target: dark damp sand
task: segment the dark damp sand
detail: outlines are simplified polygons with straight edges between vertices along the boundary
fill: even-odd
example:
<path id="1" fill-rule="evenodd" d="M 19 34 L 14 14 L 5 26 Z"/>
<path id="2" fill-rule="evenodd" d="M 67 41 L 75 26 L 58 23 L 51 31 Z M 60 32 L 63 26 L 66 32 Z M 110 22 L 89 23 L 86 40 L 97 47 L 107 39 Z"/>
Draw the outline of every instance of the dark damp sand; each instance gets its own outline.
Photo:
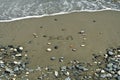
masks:
<path id="1" fill-rule="evenodd" d="M 0 44 L 5 45 L 11 44 L 16 45 L 21 45 L 25 48 L 24 49 L 28 51 L 28 55 L 30 58 L 30 62 L 29 67 L 32 68 L 36 68 L 38 64 L 40 66 L 44 66 L 44 67 L 49 65 L 54 67 L 56 70 L 60 65 L 67 64 L 69 61 L 74 60 L 78 60 L 82 61 L 91 62 L 91 57 L 93 53 L 103 54 L 104 53 L 106 48 L 111 47 L 115 47 L 120 45 L 120 12 L 114 11 L 103 11 L 101 12 L 90 12 L 92 13 L 87 12 L 75 13 L 68 14 L 55 16 L 49 17 L 27 19 L 16 21 L 5 23 L 0 23 Z M 81 31 L 81 30 L 85 30 L 86 36 L 84 36 L 88 39 L 84 40 L 83 40 L 81 35 L 77 33 Z M 33 75 L 29 76 L 31 80 L 35 80 L 36 78 L 40 73 L 36 73 Z M 65 58 L 63 63 L 58 63 L 58 58 L 63 56 Z M 55 61 L 51 61 L 49 58 L 53 56 L 57 57 Z M 51 52 L 46 52 L 46 48 L 48 48 L 49 47 L 53 49 Z M 72 47 L 77 49 L 74 53 L 72 49 L 68 46 L 73 45 L 74 46 Z M 33 33 L 36 33 L 38 36 L 38 38 L 34 38 Z M 87 45 L 84 47 L 80 47 L 81 43 Z M 73 38 L 71 40 L 69 37 L 69 40 L 65 39 L 69 36 Z M 47 45 L 48 41 L 49 42 L 53 43 L 51 45 Z M 54 49 L 54 46 L 58 46 L 58 49 Z M 55 38 L 59 36 L 59 39 Z"/>

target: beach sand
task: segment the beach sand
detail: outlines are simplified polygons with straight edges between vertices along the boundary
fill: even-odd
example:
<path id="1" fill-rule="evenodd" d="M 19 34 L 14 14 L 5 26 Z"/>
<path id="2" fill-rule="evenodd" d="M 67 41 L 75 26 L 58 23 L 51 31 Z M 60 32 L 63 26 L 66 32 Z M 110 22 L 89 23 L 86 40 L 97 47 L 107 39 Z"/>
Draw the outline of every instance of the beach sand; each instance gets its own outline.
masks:
<path id="1" fill-rule="evenodd" d="M 67 14 L 61 15 L 53 16 L 38 18 L 34 18 L 21 20 L 10 22 L 4 22 L 0 23 L 0 44 L 3 45 L 9 45 L 7 44 L 16 45 L 21 45 L 25 48 L 23 49 L 28 51 L 28 55 L 30 58 L 29 68 L 35 68 L 38 66 L 44 66 L 42 67 L 49 66 L 53 66 L 55 70 L 56 69 L 60 66 L 67 63 L 72 60 L 77 60 L 87 62 L 92 62 L 91 58 L 93 53 L 98 54 L 104 54 L 106 49 L 106 48 L 120 46 L 120 12 L 114 11 L 103 11 L 99 12 L 84 12 Z M 37 74 L 29 76 L 31 80 L 35 80 L 36 76 L 40 76 L 38 72 Z M 61 57 L 64 57 L 64 62 L 60 63 L 58 59 Z M 53 56 L 56 57 L 56 60 L 52 61 L 49 59 Z M 51 47 L 52 51 L 47 53 L 46 49 Z M 80 34 L 81 29 L 82 30 L 86 31 L 84 35 Z M 54 48 L 55 46 L 59 47 L 55 50 Z M 49 45 L 46 43 L 50 42 L 51 44 Z M 76 49 L 76 51 L 72 51 L 72 49 Z M 36 38 L 34 34 L 38 35 L 37 36 Z M 86 45 L 82 47 L 81 45 Z"/>

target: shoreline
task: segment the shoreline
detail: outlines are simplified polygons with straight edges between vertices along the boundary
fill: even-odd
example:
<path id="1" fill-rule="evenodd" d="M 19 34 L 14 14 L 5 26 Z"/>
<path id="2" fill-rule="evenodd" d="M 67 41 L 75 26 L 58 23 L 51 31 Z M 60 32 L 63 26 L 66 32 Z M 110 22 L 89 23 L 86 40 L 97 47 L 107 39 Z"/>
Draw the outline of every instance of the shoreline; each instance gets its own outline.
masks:
<path id="1" fill-rule="evenodd" d="M 84 10 L 78 11 L 80 10 L 76 10 L 69 12 L 63 12 L 50 14 L 46 14 L 38 16 L 29 16 L 17 18 L 10 20 L 0 20 L 0 23 L 5 22 L 12 22 L 26 19 L 37 18 L 47 17 L 52 16 L 58 16 L 56 15 L 60 16 L 58 15 L 63 15 L 75 13 L 85 13 L 83 12 L 87 13 L 85 12 L 90 13 L 101 12 L 108 11 L 112 11 L 119 12 L 120 10 L 118 10 L 112 9 L 114 10 L 107 8 L 109 9 L 96 10 Z"/>

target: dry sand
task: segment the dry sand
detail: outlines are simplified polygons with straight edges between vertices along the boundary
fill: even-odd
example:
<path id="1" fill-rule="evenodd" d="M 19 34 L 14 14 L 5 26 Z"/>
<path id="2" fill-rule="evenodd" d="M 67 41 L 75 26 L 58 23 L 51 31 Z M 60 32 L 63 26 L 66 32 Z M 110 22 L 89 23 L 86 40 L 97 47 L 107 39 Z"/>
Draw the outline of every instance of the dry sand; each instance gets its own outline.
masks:
<path id="1" fill-rule="evenodd" d="M 27 19 L 16 21 L 4 23 L 0 23 L 0 44 L 5 45 L 11 44 L 14 45 L 21 45 L 28 51 L 28 55 L 30 58 L 30 62 L 29 67 L 32 68 L 36 68 L 37 65 L 42 66 L 46 66 L 50 65 L 55 67 L 56 68 L 61 65 L 65 64 L 71 60 L 75 60 L 74 59 L 82 61 L 91 62 L 91 55 L 94 53 L 102 54 L 104 53 L 106 48 L 111 47 L 119 46 L 120 44 L 120 12 L 114 11 L 103 11 L 101 12 L 96 12 L 90 13 L 88 12 L 74 13 L 62 15 L 48 17 L 38 18 Z M 78 33 L 82 30 L 84 30 L 86 35 L 84 36 L 87 40 L 83 40 L 83 36 Z M 63 56 L 65 58 L 63 63 L 58 63 L 58 58 L 59 58 Z M 51 61 L 49 58 L 53 56 L 57 57 L 55 61 Z M 47 47 L 53 48 L 51 52 L 46 52 Z M 35 77 L 36 76 L 32 75 L 30 80 L 35 80 Z M 36 33 L 38 37 L 34 39 L 33 33 Z M 83 44 L 87 45 L 85 47 L 81 47 L 82 43 Z M 58 49 L 54 49 L 54 46 L 58 46 Z M 72 47 L 76 49 L 76 51 L 72 51 Z M 48 42 L 51 42 L 51 45 L 47 45 Z M 72 40 L 71 38 L 67 39 L 67 37 L 72 37 Z M 38 76 L 39 74 L 35 75 Z"/>

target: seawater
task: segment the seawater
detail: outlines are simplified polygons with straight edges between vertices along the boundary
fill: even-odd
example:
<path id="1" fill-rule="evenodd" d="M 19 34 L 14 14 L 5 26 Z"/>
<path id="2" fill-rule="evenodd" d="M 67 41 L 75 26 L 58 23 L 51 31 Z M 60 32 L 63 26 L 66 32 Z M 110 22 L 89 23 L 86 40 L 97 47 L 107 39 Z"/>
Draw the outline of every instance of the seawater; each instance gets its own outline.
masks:
<path id="1" fill-rule="evenodd" d="M 51 16 L 63 14 L 68 14 L 74 12 L 84 12 L 82 11 L 93 12 L 107 10 L 111 10 L 120 11 L 120 0 L 0 0 L 0 22 L 7 22 L 11 21 L 18 20 L 26 18 L 36 17 Z"/>

